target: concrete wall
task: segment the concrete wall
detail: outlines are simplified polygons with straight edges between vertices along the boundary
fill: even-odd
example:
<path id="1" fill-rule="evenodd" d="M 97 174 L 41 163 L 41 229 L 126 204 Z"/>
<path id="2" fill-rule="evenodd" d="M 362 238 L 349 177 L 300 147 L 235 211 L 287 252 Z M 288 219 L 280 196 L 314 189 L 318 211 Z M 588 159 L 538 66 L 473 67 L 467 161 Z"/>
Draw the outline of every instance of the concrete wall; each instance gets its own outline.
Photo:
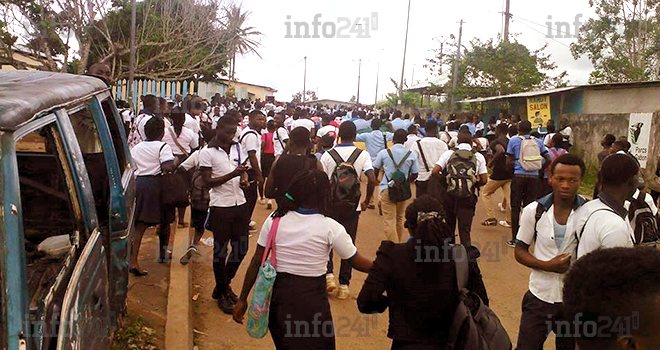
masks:
<path id="1" fill-rule="evenodd" d="M 584 90 L 584 101 L 582 113 L 587 114 L 616 113 L 650 113 L 660 110 L 660 87 L 647 87 L 643 88 L 632 88 L 620 89 L 598 90 Z"/>
<path id="2" fill-rule="evenodd" d="M 240 99 L 243 98 L 248 98 L 248 94 L 254 94 L 253 99 L 260 99 L 265 102 L 266 96 L 273 96 L 273 91 L 266 88 L 247 84 L 239 82 L 232 82 L 230 83 L 234 88 L 236 97 Z"/>
<path id="3" fill-rule="evenodd" d="M 574 134 L 574 140 L 575 144 L 571 151 L 574 153 L 583 157 L 588 166 L 598 166 L 597 155 L 602 149 L 600 142 L 602 138 L 605 134 L 613 134 L 618 138 L 622 136 L 628 136 L 628 126 L 630 113 L 615 113 L 611 114 L 565 114 L 569 121 Z M 657 165 L 657 159 L 660 154 L 660 112 L 656 112 L 653 116 L 652 131 L 650 138 L 650 155 L 647 165 L 649 171 L 656 169 Z"/>

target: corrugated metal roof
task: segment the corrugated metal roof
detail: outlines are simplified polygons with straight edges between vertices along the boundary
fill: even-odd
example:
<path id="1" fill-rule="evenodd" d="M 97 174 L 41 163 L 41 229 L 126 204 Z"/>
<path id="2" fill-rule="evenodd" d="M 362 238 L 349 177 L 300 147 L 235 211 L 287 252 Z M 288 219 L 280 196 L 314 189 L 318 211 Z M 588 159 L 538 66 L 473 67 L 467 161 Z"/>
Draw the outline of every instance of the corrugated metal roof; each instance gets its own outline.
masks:
<path id="1" fill-rule="evenodd" d="M 467 103 L 484 102 L 498 100 L 502 99 L 517 98 L 521 98 L 552 94 L 567 91 L 573 90 L 581 86 L 570 86 L 568 87 L 558 88 L 550 90 L 533 91 L 513 94 L 480 98 L 457 101 L 463 103 Z"/>

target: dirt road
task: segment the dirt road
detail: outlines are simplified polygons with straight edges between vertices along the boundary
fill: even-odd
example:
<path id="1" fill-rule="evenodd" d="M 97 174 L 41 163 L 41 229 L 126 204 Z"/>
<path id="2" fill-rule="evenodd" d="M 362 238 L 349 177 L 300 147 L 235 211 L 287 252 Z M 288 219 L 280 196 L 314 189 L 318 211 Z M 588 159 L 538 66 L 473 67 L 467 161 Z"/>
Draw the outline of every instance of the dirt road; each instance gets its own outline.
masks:
<path id="1" fill-rule="evenodd" d="M 516 262 L 513 255 L 513 249 L 504 244 L 510 237 L 510 230 L 502 227 L 484 227 L 479 224 L 485 219 L 485 209 L 480 198 L 474 222 L 472 232 L 473 245 L 478 246 L 482 254 L 479 264 L 484 277 L 492 308 L 500 318 L 514 345 L 517 338 L 522 298 L 528 287 L 529 270 Z M 199 298 L 194 304 L 194 313 L 195 343 L 200 350 L 257 349 L 275 349 L 269 334 L 264 339 L 254 339 L 248 336 L 244 326 L 234 323 L 229 315 L 221 313 L 211 295 L 214 286 L 212 267 L 210 258 L 194 264 L 194 293 L 199 293 Z M 354 270 L 350 287 L 351 295 L 348 300 L 337 300 L 334 292 L 330 297 L 330 301 L 335 325 L 337 349 L 389 349 L 392 341 L 387 337 L 388 319 L 388 312 L 375 316 L 359 314 L 355 300 L 367 275 Z M 370 210 L 361 215 L 356 244 L 361 253 L 373 258 L 384 236 L 382 232 L 382 220 L 377 210 Z M 247 263 L 253 254 L 259 233 L 254 233 L 250 240 L 250 250 L 232 284 L 234 291 L 240 294 Z M 253 219 L 260 225 L 269 213 L 264 206 L 258 204 Z M 546 340 L 545 349 L 554 349 L 554 338 Z M 212 254 L 210 249 L 202 255 L 207 258 Z M 335 256 L 335 266 L 339 267 L 339 260 Z M 503 219 L 504 214 L 497 213 L 499 219 Z M 206 237 L 211 236 L 208 231 Z"/>

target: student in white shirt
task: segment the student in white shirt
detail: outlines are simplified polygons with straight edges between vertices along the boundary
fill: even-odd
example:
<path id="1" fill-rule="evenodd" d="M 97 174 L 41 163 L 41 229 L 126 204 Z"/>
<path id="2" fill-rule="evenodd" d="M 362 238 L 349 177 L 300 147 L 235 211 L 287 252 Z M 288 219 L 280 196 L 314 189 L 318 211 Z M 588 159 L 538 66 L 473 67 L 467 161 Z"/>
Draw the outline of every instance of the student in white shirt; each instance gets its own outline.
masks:
<path id="1" fill-rule="evenodd" d="M 340 124 L 339 135 L 341 142 L 321 156 L 321 161 L 324 171 L 331 181 L 338 163 L 349 162 L 355 158 L 352 164 L 355 169 L 358 176 L 364 175 L 368 178 L 366 199 L 352 211 L 339 212 L 330 210 L 329 215 L 343 226 L 351 237 L 353 243 L 355 242 L 360 214 L 363 211 L 367 209 L 368 204 L 372 198 L 377 182 L 369 153 L 356 148 L 354 143 L 357 132 L 355 124 L 350 122 Z M 352 268 L 347 260 L 342 260 L 340 269 L 339 280 L 340 284 L 337 296 L 338 299 L 346 299 L 349 294 L 349 287 Z M 333 267 L 333 254 L 331 250 L 328 264 L 328 268 L 326 278 L 326 286 L 329 293 L 337 287 L 334 280 Z M 329 207 L 332 209 L 332 202 Z"/>
<path id="2" fill-rule="evenodd" d="M 138 262 L 139 249 L 144 232 L 148 227 L 160 224 L 161 218 L 161 173 L 166 172 L 171 172 L 176 168 L 175 159 L 169 146 L 162 141 L 164 130 L 163 120 L 159 118 L 150 118 L 145 127 L 145 140 L 139 143 L 131 149 L 131 155 L 136 167 L 136 208 L 134 230 L 131 236 L 131 253 L 129 267 L 129 272 L 137 276 L 145 276 L 148 272 L 140 269 Z M 160 237 L 160 253 L 163 254 L 163 248 L 169 244 L 167 237 Z"/>
<path id="3" fill-rule="evenodd" d="M 550 178 L 554 192 L 524 207 L 516 240 L 515 255 L 516 260 L 523 265 L 532 269 L 529 281 L 529 288 L 522 301 L 522 314 L 517 345 L 517 349 L 529 350 L 542 348 L 548 334 L 546 330 L 551 329 L 556 333 L 556 350 L 573 350 L 575 346 L 573 338 L 561 333 L 557 326 L 561 322 L 568 321 L 562 311 L 562 294 L 564 274 L 569 268 L 571 254 L 568 237 L 576 225 L 576 211 L 586 203 L 585 199 L 577 194 L 586 167 L 582 159 L 574 155 L 565 154 L 557 158 L 550 166 Z M 552 326 L 548 327 L 548 318 L 552 318 Z M 533 245 L 533 254 L 529 249 Z"/>
<path id="4" fill-rule="evenodd" d="M 273 140 L 275 152 L 275 157 L 279 157 L 287 148 L 287 143 L 289 139 L 289 131 L 285 128 L 284 121 L 285 115 L 284 117 L 283 111 L 275 114 L 274 120 L 275 122 L 276 128 L 275 132 L 273 136 Z"/>
<path id="5" fill-rule="evenodd" d="M 371 260 L 364 257 L 360 254 L 343 226 L 334 220 L 324 215 L 330 187 L 327 174 L 313 168 L 295 176 L 280 208 L 264 222 L 258 241 L 256 250 L 247 271 L 239 300 L 234 310 L 233 319 L 241 324 L 247 308 L 247 299 L 256 279 L 271 229 L 274 223 L 278 223 L 274 242 L 276 262 L 271 259 L 277 274 L 271 296 L 268 327 L 277 349 L 335 349 L 334 328 L 326 287 L 326 273 L 329 253 L 332 248 L 343 259 L 347 259 L 352 267 L 361 272 L 368 272 L 372 264 Z M 291 326 L 300 323 L 310 325 L 309 332 L 318 336 L 290 337 Z"/>
<path id="6" fill-rule="evenodd" d="M 258 198 L 258 187 L 264 186 L 264 178 L 261 169 L 261 131 L 265 125 L 266 116 L 259 110 L 250 111 L 248 125 L 241 133 L 239 140 L 241 147 L 241 158 L 248 160 L 247 164 L 248 168 L 247 172 L 248 176 L 249 186 L 244 189 L 245 196 L 247 201 L 247 208 L 249 217 L 251 218 Z M 251 231 L 256 224 L 256 223 L 250 225 Z"/>
<path id="7" fill-rule="evenodd" d="M 298 115 L 298 119 L 295 120 L 291 123 L 290 130 L 296 129 L 294 128 L 298 127 L 305 127 L 313 136 L 314 134 L 315 125 L 313 121 L 309 119 L 308 120 L 309 116 L 307 110 L 301 110 L 296 112 Z"/>
<path id="8" fill-rule="evenodd" d="M 416 199 L 428 193 L 428 188 L 433 168 L 443 154 L 448 151 L 448 147 L 446 143 L 442 141 L 438 138 L 438 124 L 434 121 L 428 121 L 425 126 L 426 136 L 412 144 L 411 147 L 412 151 L 416 153 L 420 169 L 416 181 Z"/>
<path id="9" fill-rule="evenodd" d="M 632 228 L 626 219 L 627 213 L 624 207 L 625 200 L 631 196 L 637 188 L 639 169 L 637 161 L 628 154 L 614 154 L 607 157 L 603 162 L 600 173 L 602 181 L 602 191 L 598 194 L 599 198 L 588 203 L 580 209 L 580 224 L 576 226 L 575 235 L 577 247 L 577 259 L 599 248 L 624 247 L 629 247 L 633 246 Z"/>
<path id="10" fill-rule="evenodd" d="M 455 151 L 451 150 L 443 153 L 431 173 L 437 176 L 446 169 L 453 155 L 457 152 L 472 152 L 474 153 L 474 170 L 477 180 L 473 185 L 470 196 L 465 198 L 456 197 L 449 194 L 446 196 L 445 207 L 447 214 L 447 222 L 452 232 L 455 232 L 457 222 L 458 224 L 458 230 L 462 245 L 471 246 L 471 241 L 470 232 L 477 202 L 477 198 L 475 193 L 477 188 L 485 185 L 488 181 L 488 173 L 484 156 L 479 153 L 473 152 L 472 139 L 472 135 L 468 132 L 462 132 L 458 134 L 458 145 Z"/>
<path id="11" fill-rule="evenodd" d="M 408 127 L 407 131 L 408 133 L 406 142 L 404 142 L 404 147 L 405 147 L 410 150 L 413 150 L 413 148 L 416 142 L 421 139 L 418 135 L 418 129 L 416 125 L 412 124 Z"/>
<path id="12" fill-rule="evenodd" d="M 203 179 L 210 188 L 210 201 L 209 222 L 214 236 L 213 265 L 216 285 L 212 297 L 218 300 L 218 306 L 224 313 L 231 314 L 237 297 L 231 289 L 230 284 L 248 250 L 248 231 L 249 217 L 245 198 L 242 188 L 248 186 L 247 169 L 241 156 L 241 145 L 232 142 L 236 130 L 233 118 L 221 118 L 216 131 L 216 136 L 207 147 L 200 152 L 199 161 Z M 227 259 L 227 252 L 226 245 L 231 240 L 232 249 L 232 259 Z"/>

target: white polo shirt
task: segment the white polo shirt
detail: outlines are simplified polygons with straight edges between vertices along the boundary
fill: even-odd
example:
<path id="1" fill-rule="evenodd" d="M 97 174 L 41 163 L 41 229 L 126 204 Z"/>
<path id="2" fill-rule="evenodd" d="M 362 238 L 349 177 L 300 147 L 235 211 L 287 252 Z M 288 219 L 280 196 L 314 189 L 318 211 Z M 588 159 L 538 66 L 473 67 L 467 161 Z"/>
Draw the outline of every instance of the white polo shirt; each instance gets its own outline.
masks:
<path id="1" fill-rule="evenodd" d="M 482 175 L 488 173 L 485 157 L 481 154 L 477 152 L 475 155 L 477 163 L 477 175 Z M 436 164 L 443 170 L 445 169 L 450 158 L 454 153 L 453 149 L 443 153 Z M 472 151 L 472 146 L 468 144 L 462 143 L 457 146 L 457 150 L 465 150 Z"/>
<path id="2" fill-rule="evenodd" d="M 524 208 L 520 220 L 520 227 L 516 237 L 517 241 L 521 242 L 528 246 L 534 245 L 534 250 L 532 254 L 535 258 L 544 261 L 548 261 L 563 253 L 573 253 L 575 248 L 571 248 L 571 243 L 567 236 L 574 231 L 578 215 L 576 210 L 572 210 L 568 218 L 566 225 L 566 235 L 562 243 L 561 247 L 558 248 L 555 240 L 555 234 L 554 225 L 555 221 L 554 212 L 554 204 L 549 207 L 543 214 L 537 223 L 535 218 L 538 205 L 540 205 L 536 200 Z M 563 281 L 565 274 L 562 274 L 540 270 L 533 269 L 530 275 L 529 282 L 529 289 L 532 294 L 539 299 L 547 303 L 561 303 L 562 299 Z"/>
<path id="3" fill-rule="evenodd" d="M 404 147 L 405 147 L 410 150 L 413 150 L 414 145 L 415 146 L 416 141 L 421 139 L 420 137 L 415 134 L 409 134 L 408 133 L 406 142 L 404 143 Z"/>
<path id="4" fill-rule="evenodd" d="M 217 178 L 232 172 L 240 163 L 240 145 L 233 144 L 228 155 L 222 148 L 208 147 L 200 151 L 199 160 L 200 167 L 211 169 L 211 178 Z M 246 201 L 243 191 L 240 187 L 240 176 L 236 176 L 223 184 L 210 189 L 210 207 L 232 207 L 244 204 Z"/>
<path id="5" fill-rule="evenodd" d="M 599 248 L 626 247 L 633 247 L 632 229 L 628 221 L 622 216 L 616 213 L 599 198 L 586 204 L 579 210 L 580 214 L 575 230 L 577 235 L 581 234 L 577 250 L 577 259 Z"/>
<path id="6" fill-rule="evenodd" d="M 184 150 L 186 154 L 190 154 L 191 150 L 198 147 L 199 139 L 195 133 L 190 129 L 184 126 L 180 134 L 177 137 L 176 134 L 172 135 L 172 133 L 175 133 L 174 127 L 170 128 L 166 128 L 163 140 L 165 142 L 169 145 L 175 155 L 184 155 Z M 174 136 L 183 148 L 183 152 L 179 147 L 174 140 Z"/>
<path id="7" fill-rule="evenodd" d="M 428 165 L 429 169 L 427 170 L 423 159 L 422 158 L 418 143 L 416 142 L 411 146 L 411 150 L 417 155 L 419 162 L 419 171 L 417 181 L 428 181 L 431 177 L 431 172 L 434 166 L 439 160 L 443 154 L 449 150 L 446 143 L 435 137 L 423 137 L 420 141 L 425 160 Z"/>
<path id="8" fill-rule="evenodd" d="M 140 135 L 141 140 L 146 140 L 147 138 L 145 132 L 145 128 L 146 124 L 153 116 L 149 114 L 141 114 L 136 117 L 137 129 L 139 137 Z M 171 123 L 168 118 L 163 118 L 164 124 L 164 128 L 167 129 L 170 125 L 171 127 Z"/>
<path id="9" fill-rule="evenodd" d="M 258 164 L 260 167 L 261 157 L 261 136 L 259 132 L 247 126 L 241 133 L 239 138 L 241 145 L 241 157 L 244 162 L 247 158 L 248 159 L 250 151 L 255 151 Z M 245 164 L 249 168 L 253 167 L 249 161 Z"/>
<path id="10" fill-rule="evenodd" d="M 196 118 L 187 113 L 186 114 L 184 125 L 184 127 L 186 127 L 192 130 L 195 135 L 198 135 L 201 129 L 200 125 L 200 121 Z"/>
<path id="11" fill-rule="evenodd" d="M 287 130 L 283 127 L 278 127 L 280 128 L 277 128 L 273 136 L 274 152 L 275 157 L 277 157 L 283 153 L 286 146 L 286 141 L 289 140 L 289 135 Z"/>
<path id="12" fill-rule="evenodd" d="M 136 165 L 136 176 L 150 176 L 162 174 L 161 164 L 174 160 L 174 156 L 170 147 L 165 143 L 161 141 L 142 141 L 131 149 L 131 156 Z"/>
<path id="13" fill-rule="evenodd" d="M 328 256 L 331 249 L 342 259 L 349 259 L 357 253 L 357 249 L 343 226 L 331 218 L 316 213 L 304 214 L 294 211 L 290 211 L 280 219 L 275 244 L 277 262 L 275 268 L 278 273 L 286 273 L 306 277 L 317 277 L 325 275 L 327 271 Z M 273 218 L 269 216 L 263 224 L 257 243 L 262 247 L 266 246 Z"/>

